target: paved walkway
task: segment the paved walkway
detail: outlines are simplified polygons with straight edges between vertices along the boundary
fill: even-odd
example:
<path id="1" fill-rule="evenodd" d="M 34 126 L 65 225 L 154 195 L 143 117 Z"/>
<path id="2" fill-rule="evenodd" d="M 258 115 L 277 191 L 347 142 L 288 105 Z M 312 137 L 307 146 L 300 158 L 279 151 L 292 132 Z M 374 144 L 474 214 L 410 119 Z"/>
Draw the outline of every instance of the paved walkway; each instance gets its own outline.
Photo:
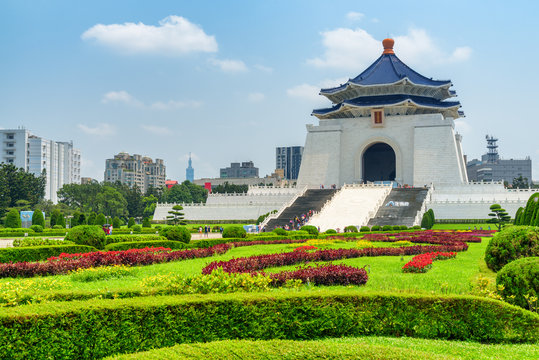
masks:
<path id="1" fill-rule="evenodd" d="M 221 233 L 210 233 L 206 234 L 202 233 L 192 233 L 191 235 L 191 239 L 194 240 L 198 240 L 213 239 L 222 238 L 222 237 Z"/>

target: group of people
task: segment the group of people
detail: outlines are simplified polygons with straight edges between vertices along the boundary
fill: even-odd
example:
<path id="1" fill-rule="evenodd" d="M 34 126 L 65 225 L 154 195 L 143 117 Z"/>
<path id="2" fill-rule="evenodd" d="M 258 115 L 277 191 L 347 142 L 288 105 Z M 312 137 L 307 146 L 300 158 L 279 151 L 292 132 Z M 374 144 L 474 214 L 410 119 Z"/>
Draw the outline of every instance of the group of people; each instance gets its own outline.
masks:
<path id="1" fill-rule="evenodd" d="M 208 237 L 208 234 L 212 232 L 211 226 L 210 225 L 206 225 L 203 227 L 199 227 L 199 234 L 200 234 L 204 233 L 204 237 Z M 223 231 L 223 227 L 219 227 L 219 231 L 222 235 Z"/>
<path id="2" fill-rule="evenodd" d="M 110 224 L 104 224 L 102 228 L 106 235 L 110 235 L 112 234 L 113 226 Z"/>
<path id="3" fill-rule="evenodd" d="M 333 189 L 337 189 L 337 185 L 336 184 L 332 184 L 331 186 L 330 184 L 330 188 Z M 324 184 L 320 184 L 320 189 L 324 189 L 325 188 Z"/>
<path id="4" fill-rule="evenodd" d="M 303 214 L 300 216 L 296 216 L 288 222 L 290 223 L 284 226 L 285 231 L 286 230 L 298 230 L 308 222 L 310 218 L 313 214 L 313 210 L 309 210 L 308 212 Z"/>

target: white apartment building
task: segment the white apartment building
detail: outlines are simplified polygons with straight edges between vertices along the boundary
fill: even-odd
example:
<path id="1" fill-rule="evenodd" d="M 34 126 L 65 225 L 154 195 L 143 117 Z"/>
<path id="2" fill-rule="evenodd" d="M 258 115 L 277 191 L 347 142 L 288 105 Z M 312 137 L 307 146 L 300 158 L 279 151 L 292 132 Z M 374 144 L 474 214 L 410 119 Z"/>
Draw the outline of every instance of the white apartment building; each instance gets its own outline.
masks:
<path id="1" fill-rule="evenodd" d="M 166 167 L 162 159 L 155 159 L 155 163 L 151 158 L 137 154 L 131 155 L 122 151 L 111 159 L 107 159 L 105 165 L 104 182 L 114 182 L 119 181 L 132 187 L 136 185 L 144 194 L 150 186 L 157 188 L 161 188 L 165 185 L 166 173 Z"/>
<path id="2" fill-rule="evenodd" d="M 48 140 L 32 134 L 26 129 L 0 129 L 1 149 L 0 162 L 13 165 L 39 177 L 45 171 L 46 182 L 45 193 L 45 198 L 57 203 L 57 191 L 65 184 L 76 183 L 80 183 L 81 154 L 80 149 L 75 149 L 72 142 L 57 142 L 52 140 Z"/>

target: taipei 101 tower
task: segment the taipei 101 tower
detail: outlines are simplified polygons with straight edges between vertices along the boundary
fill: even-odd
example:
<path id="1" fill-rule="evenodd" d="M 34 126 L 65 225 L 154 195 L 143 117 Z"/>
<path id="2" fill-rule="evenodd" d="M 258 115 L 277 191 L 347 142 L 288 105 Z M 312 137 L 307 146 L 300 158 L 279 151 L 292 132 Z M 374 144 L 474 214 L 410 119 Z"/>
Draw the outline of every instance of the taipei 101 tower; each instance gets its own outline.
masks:
<path id="1" fill-rule="evenodd" d="M 194 181 L 194 170 L 192 166 L 192 164 L 191 153 L 189 153 L 188 167 L 186 169 L 186 180 L 190 181 L 192 184 Z"/>

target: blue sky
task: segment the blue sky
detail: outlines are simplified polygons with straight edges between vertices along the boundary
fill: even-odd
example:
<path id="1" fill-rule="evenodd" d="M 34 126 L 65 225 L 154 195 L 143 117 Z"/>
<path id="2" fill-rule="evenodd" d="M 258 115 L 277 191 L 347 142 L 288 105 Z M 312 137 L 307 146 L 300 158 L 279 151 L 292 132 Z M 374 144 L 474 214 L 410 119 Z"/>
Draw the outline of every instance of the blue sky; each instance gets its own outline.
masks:
<path id="1" fill-rule="evenodd" d="M 39 136 L 60 141 L 72 140 L 82 151 L 83 161 L 82 174 L 102 181 L 105 159 L 121 151 L 165 159 L 168 178 L 184 181 L 188 153 L 192 152 L 196 178 L 218 176 L 220 168 L 235 162 L 252 160 L 260 169 L 261 176 L 271 173 L 275 166 L 275 146 L 304 145 L 307 125 L 318 121 L 310 115 L 312 109 L 330 105 L 318 92 L 321 87 L 335 86 L 360 73 L 381 54 L 383 37 L 394 37 L 396 56 L 424 75 L 438 79 L 451 79 L 467 117 L 457 120 L 457 128 L 463 136 L 464 153 L 473 159 L 486 151 L 485 134 L 498 136 L 502 158 L 520 158 L 531 156 L 534 162 L 534 179 L 539 180 L 539 127 L 535 107 L 539 80 L 536 19 L 539 5 L 532 1 L 460 1 L 444 2 L 422 1 L 201 1 L 0 1 L 0 128 L 24 126 Z"/>

